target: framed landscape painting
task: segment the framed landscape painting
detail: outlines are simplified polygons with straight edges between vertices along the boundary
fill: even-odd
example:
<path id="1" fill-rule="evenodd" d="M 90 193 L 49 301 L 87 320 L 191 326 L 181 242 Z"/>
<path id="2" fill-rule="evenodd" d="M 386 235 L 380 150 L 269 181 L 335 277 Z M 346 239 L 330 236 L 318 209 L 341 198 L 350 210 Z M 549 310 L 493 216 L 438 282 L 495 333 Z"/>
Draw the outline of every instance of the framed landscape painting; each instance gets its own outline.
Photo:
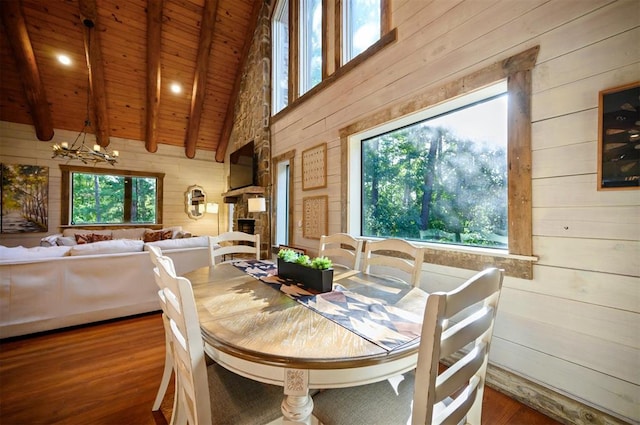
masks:
<path id="1" fill-rule="evenodd" d="M 49 171 L 48 167 L 41 166 L 10 164 L 1 164 L 0 173 L 2 181 L 1 190 L 1 233 L 11 233 L 44 232 L 48 231 L 48 177 Z"/>
<path id="2" fill-rule="evenodd" d="M 615 189 L 638 189 L 640 185 L 640 81 L 630 84 L 601 91 L 599 95 L 599 132 L 598 155 L 598 190 Z"/>

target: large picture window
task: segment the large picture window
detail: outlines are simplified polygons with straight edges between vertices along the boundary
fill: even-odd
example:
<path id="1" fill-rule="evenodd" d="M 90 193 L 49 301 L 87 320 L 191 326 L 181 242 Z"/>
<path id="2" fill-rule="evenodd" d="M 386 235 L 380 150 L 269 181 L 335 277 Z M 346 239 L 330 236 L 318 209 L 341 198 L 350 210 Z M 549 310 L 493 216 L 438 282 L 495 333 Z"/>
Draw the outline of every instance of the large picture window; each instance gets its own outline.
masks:
<path id="1" fill-rule="evenodd" d="M 507 205 L 507 103 L 506 84 L 491 89 L 502 93 L 486 97 L 478 93 L 440 106 L 439 111 L 429 111 L 415 116 L 412 123 L 362 140 L 361 152 L 362 168 L 362 194 L 361 235 L 373 237 L 393 237 L 434 242 L 507 249 Z"/>
<path id="2" fill-rule="evenodd" d="M 63 225 L 151 224 L 160 224 L 162 216 L 161 206 L 162 196 L 162 181 L 165 174 L 157 173 L 144 173 L 129 171 L 119 171 L 80 167 L 61 166 L 62 174 L 63 199 L 62 220 Z"/>

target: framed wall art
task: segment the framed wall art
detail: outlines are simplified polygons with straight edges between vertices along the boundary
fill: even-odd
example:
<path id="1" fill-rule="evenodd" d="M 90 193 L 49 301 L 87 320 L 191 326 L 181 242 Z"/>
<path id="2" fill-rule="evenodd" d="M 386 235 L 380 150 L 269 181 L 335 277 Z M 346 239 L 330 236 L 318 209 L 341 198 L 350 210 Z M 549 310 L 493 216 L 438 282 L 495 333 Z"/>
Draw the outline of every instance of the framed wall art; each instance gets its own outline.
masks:
<path id="1" fill-rule="evenodd" d="M 48 190 L 49 168 L 45 166 L 10 164 L 0 164 L 1 182 L 1 218 L 0 233 L 6 234 L 11 233 L 48 232 Z"/>
<path id="2" fill-rule="evenodd" d="M 640 185 L 640 81 L 599 92 L 599 132 L 598 155 L 598 190 L 617 189 L 638 189 Z"/>
<path id="3" fill-rule="evenodd" d="M 328 231 L 328 195 L 320 195 L 322 196 L 304 197 L 303 200 L 303 237 L 311 239 L 320 239 L 322 235 L 326 235 Z"/>
<path id="4" fill-rule="evenodd" d="M 327 172 L 326 167 L 327 151 L 326 153 L 327 146 L 326 142 L 313 147 L 302 152 L 302 186 L 303 190 L 308 190 L 321 188 L 325 188 L 327 185 Z"/>

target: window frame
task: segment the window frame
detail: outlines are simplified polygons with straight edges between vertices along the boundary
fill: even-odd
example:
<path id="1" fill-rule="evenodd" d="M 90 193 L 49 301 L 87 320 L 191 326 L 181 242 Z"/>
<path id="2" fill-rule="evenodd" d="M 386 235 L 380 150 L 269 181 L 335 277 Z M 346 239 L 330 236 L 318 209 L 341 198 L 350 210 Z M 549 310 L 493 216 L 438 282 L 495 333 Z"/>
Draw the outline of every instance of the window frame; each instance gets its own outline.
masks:
<path id="1" fill-rule="evenodd" d="M 286 108 L 289 103 L 289 99 L 291 92 L 291 76 L 290 71 L 292 67 L 290 54 L 292 41 L 291 32 L 291 19 L 292 11 L 291 4 L 293 0 L 279 0 L 275 3 L 271 20 L 272 44 L 272 67 L 271 74 L 272 96 L 272 110 L 276 113 Z M 279 17 L 281 17 L 286 12 L 288 21 L 286 33 L 287 42 L 287 49 L 285 49 L 278 43 L 283 35 Z M 286 95 L 283 95 L 279 88 L 278 79 L 280 73 L 286 73 L 287 84 Z M 287 69 L 282 65 L 286 57 Z"/>
<path id="2" fill-rule="evenodd" d="M 299 16 L 300 12 L 299 0 L 289 0 L 289 37 L 288 102 L 285 107 L 276 112 L 271 101 L 271 124 L 282 118 L 316 94 L 326 89 L 344 75 L 348 73 L 383 49 L 397 40 L 397 29 L 391 27 L 391 0 L 380 0 L 380 16 L 381 37 L 367 49 L 341 66 L 341 11 L 340 0 L 322 0 L 323 9 L 322 80 L 303 94 L 300 94 L 299 61 Z M 270 24 L 273 19 L 277 4 L 277 1 L 271 9 Z M 330 53 L 334 58 L 334 66 L 328 63 Z M 273 67 L 271 67 L 271 82 L 273 85 Z M 329 31 L 329 25 L 333 25 L 333 32 Z M 332 19 L 327 15 L 332 10 Z"/>
<path id="3" fill-rule="evenodd" d="M 364 207 L 364 200 L 362 194 L 363 189 L 362 166 L 364 160 L 363 153 L 363 144 L 368 140 L 404 128 L 419 124 L 437 117 L 458 111 L 484 101 L 490 100 L 509 93 L 506 79 L 477 90 L 443 102 L 423 110 L 408 114 L 398 119 L 393 120 L 360 133 L 351 136 L 349 142 L 350 154 L 354 161 L 349 177 L 351 183 L 359 178 L 357 189 L 355 182 L 351 187 L 349 205 L 360 205 L 358 214 L 350 213 L 348 227 L 351 234 L 355 234 L 364 238 L 374 238 L 374 236 L 363 236 L 364 221 L 362 211 Z M 478 246 L 455 243 L 437 242 L 422 240 L 410 239 L 411 242 L 432 243 L 454 247 L 470 247 L 481 248 Z M 495 247 L 482 247 L 497 252 L 506 253 L 507 249 Z"/>
<path id="4" fill-rule="evenodd" d="M 336 7 L 336 17 L 335 30 L 338 35 L 336 38 L 336 46 L 337 51 L 336 58 L 336 67 L 343 66 L 365 51 L 358 53 L 347 59 L 347 54 L 353 40 L 353 30 L 348 28 L 349 16 L 349 0 L 343 0 L 338 2 L 340 7 Z M 380 19 L 378 31 L 378 37 L 376 41 L 369 46 L 370 47 L 380 40 L 385 31 L 383 24 L 383 17 L 388 15 L 388 13 L 384 13 L 384 7 L 388 7 L 388 3 L 384 0 L 379 0 L 380 14 Z"/>
<path id="5" fill-rule="evenodd" d="M 430 88 L 386 109 L 366 117 L 340 130 L 341 152 L 341 232 L 351 232 L 349 218 L 352 208 L 362 203 L 354 204 L 349 191 L 361 189 L 355 188 L 351 178 L 360 159 L 354 157 L 350 149 L 353 136 L 394 120 L 398 120 L 420 110 L 434 106 L 506 79 L 509 98 L 508 111 L 508 144 L 507 148 L 508 176 L 508 222 L 509 248 L 507 253 L 495 253 L 498 250 L 420 242 L 425 248 L 425 259 L 428 263 L 475 270 L 483 269 L 489 263 L 505 269 L 507 275 L 528 279 L 533 279 L 532 264 L 538 259 L 532 254 L 531 149 L 531 73 L 539 52 L 539 45 L 525 51 L 485 67 L 473 73 L 447 83 Z"/>
<path id="6" fill-rule="evenodd" d="M 61 165 L 59 165 L 61 172 L 61 227 L 101 228 L 122 226 L 131 227 L 159 228 L 162 226 L 163 214 L 162 208 L 163 204 L 163 185 L 164 173 L 146 172 L 127 170 L 98 168 L 82 166 Z M 72 173 L 81 173 L 111 175 L 127 177 L 133 177 L 156 178 L 156 223 L 135 223 L 131 222 L 111 223 L 71 224 L 72 192 Z M 125 207 L 130 206 L 131 199 L 124 199 Z"/>
<path id="7" fill-rule="evenodd" d="M 316 0 L 320 2 L 319 6 L 321 11 L 320 38 L 321 45 L 320 50 L 321 61 L 320 68 L 320 80 L 317 84 L 312 84 L 311 77 L 311 69 L 307 69 L 306 65 L 310 67 L 311 60 L 311 55 L 310 48 L 306 49 L 310 43 L 313 34 L 312 30 L 303 26 L 299 25 L 306 10 L 305 4 L 315 0 L 296 0 L 298 4 L 298 18 L 295 23 L 297 26 L 296 31 L 298 35 L 297 56 L 297 68 L 298 80 L 297 95 L 302 96 L 311 90 L 325 79 L 326 75 L 326 58 L 327 40 L 326 21 L 327 15 L 326 4 L 327 0 Z"/>

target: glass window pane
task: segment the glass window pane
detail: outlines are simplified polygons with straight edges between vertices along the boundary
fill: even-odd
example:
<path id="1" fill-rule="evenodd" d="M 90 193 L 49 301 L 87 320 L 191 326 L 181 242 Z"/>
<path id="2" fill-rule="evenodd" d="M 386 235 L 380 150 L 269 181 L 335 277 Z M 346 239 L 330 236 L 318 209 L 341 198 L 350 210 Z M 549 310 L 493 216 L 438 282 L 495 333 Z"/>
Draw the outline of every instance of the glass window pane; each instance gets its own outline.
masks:
<path id="1" fill-rule="evenodd" d="M 305 93 L 320 82 L 322 78 L 322 0 L 300 0 L 300 95 Z"/>
<path id="2" fill-rule="evenodd" d="M 365 50 L 380 39 L 380 0 L 344 0 L 343 23 L 343 31 L 344 35 L 343 46 L 343 63 L 346 63 Z"/>
<path id="3" fill-rule="evenodd" d="M 156 178 L 133 177 L 132 182 L 131 223 L 156 223 L 156 218 L 157 192 Z"/>
<path id="4" fill-rule="evenodd" d="M 272 33 L 273 41 L 272 46 L 273 50 L 272 97 L 272 114 L 275 114 L 285 108 L 288 103 L 288 78 L 289 56 L 289 4 L 288 0 L 282 0 L 277 3 L 272 22 Z"/>
<path id="5" fill-rule="evenodd" d="M 121 176 L 101 174 L 77 173 L 73 173 L 72 182 L 72 199 L 71 224 L 119 223 L 124 222 L 124 208 L 125 178 Z"/>
<path id="6" fill-rule="evenodd" d="M 92 224 L 141 223 L 157 223 L 158 181 L 157 177 L 131 177 L 123 175 L 96 174 L 92 173 L 72 172 L 71 183 L 71 204 L 70 211 L 72 225 Z M 125 211 L 125 204 L 130 205 L 129 209 Z"/>
<path id="7" fill-rule="evenodd" d="M 504 94 L 362 141 L 362 236 L 395 237 L 417 240 L 507 249 L 507 95 Z"/>

